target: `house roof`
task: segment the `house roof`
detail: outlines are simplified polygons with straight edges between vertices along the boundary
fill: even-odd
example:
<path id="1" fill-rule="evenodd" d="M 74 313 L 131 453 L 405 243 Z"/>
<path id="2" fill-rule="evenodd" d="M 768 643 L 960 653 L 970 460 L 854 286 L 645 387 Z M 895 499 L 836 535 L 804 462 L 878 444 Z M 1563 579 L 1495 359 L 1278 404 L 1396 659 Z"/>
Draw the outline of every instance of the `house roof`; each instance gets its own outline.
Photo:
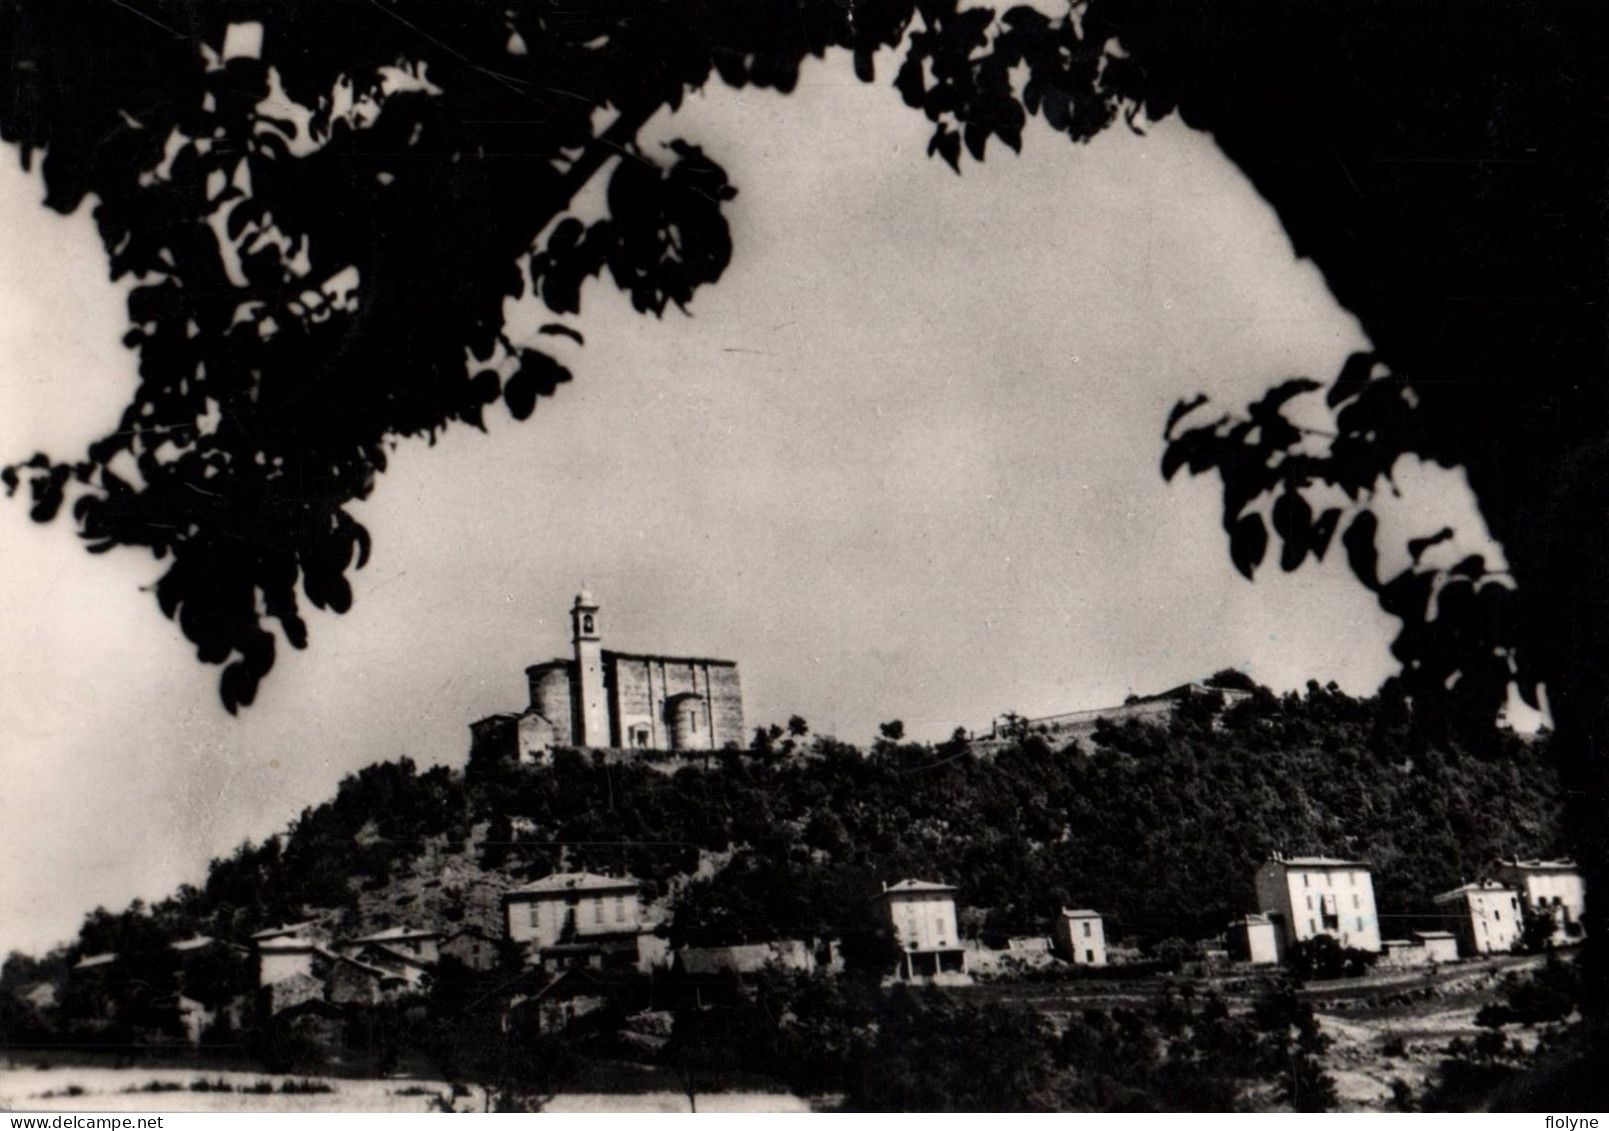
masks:
<path id="1" fill-rule="evenodd" d="M 264 940 L 284 936 L 296 935 L 306 928 L 316 925 L 317 920 L 311 919 L 291 924 L 284 924 L 259 931 L 250 936 L 254 940 Z"/>
<path id="2" fill-rule="evenodd" d="M 1453 939 L 1457 936 L 1450 932 L 1436 930 L 1414 931 L 1413 933 L 1416 938 L 1423 940 L 1440 939 Z"/>
<path id="3" fill-rule="evenodd" d="M 74 966 L 75 970 L 87 969 L 111 964 L 117 960 L 118 956 L 116 952 L 105 952 L 99 954 L 83 956 Z"/>
<path id="4" fill-rule="evenodd" d="M 1266 914 L 1256 913 L 1249 913 L 1230 922 L 1229 927 L 1240 925 L 1272 925 L 1272 921 Z"/>
<path id="5" fill-rule="evenodd" d="M 423 970 L 431 970 L 431 964 L 413 955 L 379 943 L 366 943 L 354 951 L 343 955 L 343 957 L 359 961 L 364 959 L 356 959 L 356 955 L 363 955 L 372 960 L 371 964 L 379 967 L 383 964 L 395 966 L 408 966 Z"/>
<path id="6" fill-rule="evenodd" d="M 1319 856 L 1308 856 L 1286 857 L 1274 856 L 1268 863 L 1301 868 L 1333 868 L 1338 867 L 1368 869 L 1369 864 L 1357 860 Z"/>
<path id="7" fill-rule="evenodd" d="M 441 932 L 428 929 L 401 926 L 389 928 L 350 940 L 354 943 L 381 943 L 412 939 L 439 938 Z"/>
<path id="8" fill-rule="evenodd" d="M 319 951 L 323 949 L 316 940 L 300 936 L 288 936 L 267 939 L 260 941 L 257 948 L 260 952 L 271 953 L 290 953 Z"/>
<path id="9" fill-rule="evenodd" d="M 1439 903 L 1448 902 L 1470 894 L 1507 892 L 1513 894 L 1511 889 L 1497 881 L 1483 881 L 1466 883 L 1454 889 L 1432 896 L 1432 902 Z"/>
<path id="10" fill-rule="evenodd" d="M 539 896 L 561 894 L 573 892 L 594 892 L 628 890 L 635 892 L 640 889 L 640 881 L 629 877 L 613 877 L 584 872 L 555 873 L 533 882 L 507 891 L 504 895 L 505 899 L 521 896 Z"/>
<path id="11" fill-rule="evenodd" d="M 1500 861 L 1500 867 L 1508 870 L 1529 871 L 1557 871 L 1574 872 L 1578 870 L 1578 864 L 1573 859 L 1565 859 L 1544 860 L 1538 859 L 1522 860 L 1516 859 L 1512 860 Z"/>
<path id="12" fill-rule="evenodd" d="M 913 879 L 906 879 L 887 886 L 883 889 L 882 896 L 929 893 L 955 893 L 959 890 L 956 886 Z"/>
<path id="13" fill-rule="evenodd" d="M 397 971 L 347 955 L 338 955 L 337 960 L 342 963 L 349 965 L 370 976 L 381 980 L 392 979 L 405 980 L 405 975 Z"/>
<path id="14" fill-rule="evenodd" d="M 1101 914 L 1096 911 L 1088 909 L 1074 909 L 1062 908 L 1061 913 L 1064 917 L 1071 918 L 1101 918 Z"/>

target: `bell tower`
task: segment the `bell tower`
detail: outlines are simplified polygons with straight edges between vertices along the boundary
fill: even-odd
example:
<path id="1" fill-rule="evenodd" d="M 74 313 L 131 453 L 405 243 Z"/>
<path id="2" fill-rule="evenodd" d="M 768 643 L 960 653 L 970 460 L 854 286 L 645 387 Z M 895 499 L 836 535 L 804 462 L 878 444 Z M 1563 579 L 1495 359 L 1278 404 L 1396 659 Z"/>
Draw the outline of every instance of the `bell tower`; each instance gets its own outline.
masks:
<path id="1" fill-rule="evenodd" d="M 606 747 L 611 745 L 604 683 L 599 606 L 584 588 L 576 597 L 571 611 L 575 657 L 575 735 L 578 745 L 584 747 Z"/>

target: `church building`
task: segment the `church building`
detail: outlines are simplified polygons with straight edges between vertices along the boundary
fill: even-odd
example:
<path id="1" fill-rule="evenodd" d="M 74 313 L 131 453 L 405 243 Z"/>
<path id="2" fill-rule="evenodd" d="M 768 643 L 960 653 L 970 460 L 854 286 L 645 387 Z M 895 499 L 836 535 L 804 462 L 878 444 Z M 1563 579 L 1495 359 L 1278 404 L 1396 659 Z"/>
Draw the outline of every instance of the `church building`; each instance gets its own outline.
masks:
<path id="1" fill-rule="evenodd" d="M 538 761 L 556 747 L 692 751 L 710 751 L 745 742 L 741 692 L 736 663 L 727 660 L 615 652 L 602 647 L 602 611 L 589 592 L 576 596 L 571 612 L 574 657 L 554 659 L 528 668 L 529 707 L 519 714 L 496 714 L 472 723 L 471 762 L 507 760 Z"/>

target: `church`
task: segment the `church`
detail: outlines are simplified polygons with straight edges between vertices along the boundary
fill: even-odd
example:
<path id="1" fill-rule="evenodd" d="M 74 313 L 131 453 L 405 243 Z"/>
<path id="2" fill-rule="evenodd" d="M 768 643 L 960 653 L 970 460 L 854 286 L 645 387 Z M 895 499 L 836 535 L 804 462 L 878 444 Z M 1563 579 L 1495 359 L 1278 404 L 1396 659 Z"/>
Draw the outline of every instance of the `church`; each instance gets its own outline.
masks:
<path id="1" fill-rule="evenodd" d="M 743 744 L 745 738 L 742 699 L 736 663 L 728 660 L 616 652 L 602 648 L 602 610 L 589 592 L 578 594 L 571 609 L 573 657 L 555 659 L 528 667 L 529 707 L 522 712 L 492 715 L 472 723 L 471 763 L 541 760 L 558 747 L 685 751 L 709 751 Z"/>

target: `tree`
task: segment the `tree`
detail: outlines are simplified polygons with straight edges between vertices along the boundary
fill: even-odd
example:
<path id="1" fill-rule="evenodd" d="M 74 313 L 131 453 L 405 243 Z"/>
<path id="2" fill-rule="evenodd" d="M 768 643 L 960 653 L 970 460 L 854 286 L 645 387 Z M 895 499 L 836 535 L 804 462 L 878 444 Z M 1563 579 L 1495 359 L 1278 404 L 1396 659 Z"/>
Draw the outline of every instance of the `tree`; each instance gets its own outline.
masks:
<path id="1" fill-rule="evenodd" d="M 879 733 L 883 741 L 891 743 L 897 743 L 903 740 L 905 733 L 905 729 L 902 720 L 897 719 L 879 724 Z"/>
<path id="2" fill-rule="evenodd" d="M 1609 617 L 1594 568 L 1609 556 L 1603 284 L 1609 273 L 1601 227 L 1609 16 L 1600 4 L 1433 0 L 1377 7 L 1184 0 L 1088 0 L 1056 19 L 1022 6 L 997 14 L 950 0 L 809 1 L 785 8 L 734 0 L 574 7 L 390 0 L 365 6 L 150 0 L 140 6 L 8 0 L 0 27 L 13 78 L 0 93 L 0 136 L 43 158 L 48 206 L 71 212 L 90 194 L 115 277 L 134 275 L 128 344 L 140 352 L 140 384 L 118 427 L 73 462 L 38 454 L 5 473 L 47 521 L 68 501 L 91 550 L 140 545 L 169 563 L 155 596 L 220 677 L 225 706 L 247 705 L 273 662 L 276 629 L 296 648 L 307 643 L 298 601 L 345 612 L 369 537 L 345 508 L 371 491 L 393 439 L 479 422 L 496 399 L 521 420 L 571 375 L 557 355 L 585 280 L 606 271 L 640 311 L 660 314 L 720 277 L 731 251 L 721 206 L 734 190 L 716 161 L 685 141 L 650 154 L 635 139 L 650 115 L 711 81 L 792 90 L 803 60 L 843 46 L 870 82 L 878 47 L 900 47 L 895 89 L 934 124 L 929 150 L 957 170 L 997 141 L 1016 149 L 1030 114 L 1081 142 L 1121 119 L 1134 129 L 1173 112 L 1211 136 L 1276 210 L 1297 254 L 1310 258 L 1373 343 L 1325 384 L 1306 376 L 1281 382 L 1242 412 L 1202 421 L 1198 399 L 1169 418 L 1163 471 L 1219 474 L 1230 557 L 1249 578 L 1277 544 L 1285 570 L 1325 555 L 1338 537 L 1354 574 L 1403 625 L 1395 644 L 1406 694 L 1454 731 L 1494 714 L 1511 684 L 1533 702 L 1545 686 L 1588 889 L 1609 891 L 1609 847 L 1591 835 L 1609 797 Z M 1464 470 L 1504 561 L 1473 553 L 1438 562 L 1450 539 L 1438 529 L 1386 546 L 1378 512 L 1403 464 L 1415 459 Z M 502 322 L 505 297 L 535 293 L 557 319 L 520 334 Z M 606 177 L 607 215 L 589 224 L 568 212 L 577 191 Z M 1609 963 L 1591 959 L 1587 1000 L 1604 1005 Z M 1603 944 L 1596 905 L 1588 908 L 1589 955 Z"/>

